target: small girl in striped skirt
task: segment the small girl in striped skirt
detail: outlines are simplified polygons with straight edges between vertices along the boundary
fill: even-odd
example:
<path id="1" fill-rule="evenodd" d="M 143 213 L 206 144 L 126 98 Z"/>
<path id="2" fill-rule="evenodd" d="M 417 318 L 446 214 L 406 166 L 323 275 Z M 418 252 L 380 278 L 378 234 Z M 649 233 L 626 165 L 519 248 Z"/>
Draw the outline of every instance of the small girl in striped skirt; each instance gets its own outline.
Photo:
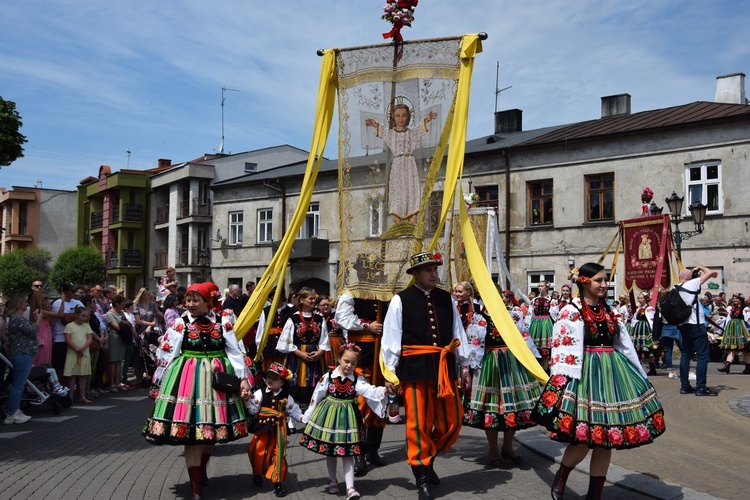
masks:
<path id="1" fill-rule="evenodd" d="M 300 444 L 309 450 L 326 456 L 329 478 L 328 493 L 339 494 L 339 488 L 336 473 L 337 458 L 342 458 L 348 500 L 361 497 L 354 487 L 354 457 L 364 453 L 364 442 L 365 430 L 357 403 L 357 396 L 363 396 L 370 408 L 380 417 L 384 418 L 387 405 L 387 396 L 385 387 L 376 387 L 368 383 L 363 376 L 355 376 L 355 369 L 358 363 L 361 349 L 356 344 L 345 344 L 340 347 L 338 358 L 339 362 L 338 367 L 324 375 L 315 387 L 309 407 L 302 418 L 307 424 Z"/>

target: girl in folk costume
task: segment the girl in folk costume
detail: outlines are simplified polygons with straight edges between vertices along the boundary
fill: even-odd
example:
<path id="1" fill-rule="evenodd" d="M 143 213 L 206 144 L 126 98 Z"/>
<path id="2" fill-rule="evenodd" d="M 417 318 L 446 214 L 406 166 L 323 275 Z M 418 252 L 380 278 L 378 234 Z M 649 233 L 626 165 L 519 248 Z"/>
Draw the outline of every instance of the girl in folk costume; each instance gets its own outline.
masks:
<path id="1" fill-rule="evenodd" d="M 563 499 L 568 473 L 592 451 L 588 499 L 600 499 L 613 449 L 627 449 L 650 443 L 665 431 L 662 406 L 639 361 L 637 353 L 623 324 L 604 301 L 607 290 L 607 277 L 603 267 L 595 263 L 588 263 L 572 271 L 571 279 L 579 287 L 579 297 L 560 312 L 560 319 L 555 326 L 551 362 L 551 375 L 532 413 L 533 419 L 550 430 L 552 439 L 569 444 L 563 455 L 560 468 L 554 478 L 551 491 L 553 499 Z"/>
<path id="2" fill-rule="evenodd" d="M 322 316 L 313 312 L 315 301 L 315 292 L 308 288 L 302 288 L 298 293 L 298 311 L 289 317 L 280 336 L 276 349 L 286 355 L 284 365 L 296 374 L 291 392 L 297 402 L 305 406 L 309 403 L 313 390 L 325 371 L 325 352 L 330 350 L 326 323 Z"/>
<path id="3" fill-rule="evenodd" d="M 647 292 L 643 292 L 637 296 L 638 306 L 633 315 L 631 322 L 631 328 L 630 332 L 633 343 L 639 353 L 641 358 L 648 358 L 649 370 L 648 375 L 652 376 L 657 374 L 655 367 L 654 356 L 655 347 L 652 338 L 653 321 L 655 313 L 655 309 L 648 302 L 649 296 Z"/>
<path id="4" fill-rule="evenodd" d="M 561 293 L 556 305 L 556 311 L 560 310 L 568 304 L 572 300 L 571 291 L 571 287 L 567 282 L 561 286 Z"/>
<path id="5" fill-rule="evenodd" d="M 745 302 L 743 310 L 743 317 L 745 324 L 746 328 L 750 328 L 750 297 L 748 297 Z M 745 347 L 745 368 L 742 374 L 750 374 L 750 338 L 748 338 L 748 342 Z"/>
<path id="6" fill-rule="evenodd" d="M 549 287 L 549 282 L 545 280 L 538 284 L 539 295 L 532 299 L 527 311 L 526 322 L 530 336 L 534 342 L 535 346 L 541 355 L 541 364 L 544 370 L 548 372 L 549 366 L 549 360 L 551 345 L 552 332 L 556 315 L 556 311 L 548 295 Z"/>
<path id="7" fill-rule="evenodd" d="M 218 302 L 219 290 L 213 282 L 192 284 L 187 290 L 185 300 L 187 312 L 175 321 L 163 336 L 157 354 L 157 367 L 152 380 L 159 389 L 154 408 L 143 430 L 146 440 L 154 444 L 185 445 L 184 455 L 195 499 L 200 499 L 202 487 L 208 484 L 207 465 L 215 444 L 240 439 L 248 434 L 246 413 L 242 398 L 250 398 L 250 388 L 246 375 L 245 359 L 233 330 L 234 315 L 220 309 Z M 214 371 L 235 374 L 240 379 L 241 395 L 229 394 L 212 388 L 212 379 Z"/>
<path id="8" fill-rule="evenodd" d="M 286 457 L 287 417 L 302 421 L 301 410 L 289 393 L 289 384 L 293 377 L 292 372 L 279 363 L 272 363 L 268 370 L 264 372 L 265 389 L 260 389 L 245 403 L 249 414 L 259 415 L 253 427 L 254 437 L 246 450 L 253 470 L 253 479 L 256 486 L 261 486 L 263 475 L 274 483 L 275 496 L 280 497 L 287 496 L 282 484 L 287 476 L 287 464 Z"/>
<path id="9" fill-rule="evenodd" d="M 467 336 L 468 346 L 470 350 L 469 367 L 472 369 L 478 368 L 484 354 L 484 350 L 483 346 L 485 337 L 487 333 L 488 322 L 480 311 L 480 306 L 472 301 L 474 294 L 474 290 L 472 286 L 468 281 L 455 283 L 453 287 L 453 294 L 462 323 Z"/>
<path id="10" fill-rule="evenodd" d="M 490 317 L 482 348 L 484 353 L 478 368 L 474 371 L 470 393 L 471 397 L 465 407 L 464 423 L 472 427 L 484 430 L 489 444 L 489 461 L 492 466 L 499 467 L 504 459 L 517 464 L 522 462 L 522 458 L 513 450 L 512 443 L 516 431 L 537 425 L 530 418 L 532 408 L 541 393 L 541 385 L 508 349 L 502 335 Z M 504 301 L 510 309 L 511 318 L 537 357 L 538 353 L 525 330 L 525 324 L 523 314 L 514 297 L 504 295 Z M 503 432 L 503 448 L 498 451 L 498 433 Z"/>
<path id="11" fill-rule="evenodd" d="M 344 344 L 338 353 L 339 367 L 325 374 L 315 388 L 309 407 L 302 418 L 307 422 L 300 444 L 309 450 L 326 456 L 329 479 L 328 493 L 339 494 L 339 488 L 336 476 L 337 459 L 342 458 L 348 499 L 355 499 L 361 497 L 354 487 L 354 457 L 364 453 L 364 442 L 365 431 L 357 402 L 357 396 L 363 396 L 371 409 L 383 419 L 387 403 L 387 395 L 385 387 L 376 387 L 368 383 L 363 376 L 357 376 L 355 372 L 359 359 L 361 349 L 354 344 Z"/>
<path id="12" fill-rule="evenodd" d="M 346 341 L 344 335 L 343 329 L 338 326 L 335 319 L 336 310 L 331 307 L 331 298 L 327 296 L 319 296 L 316 302 L 316 312 L 322 316 L 326 323 L 328 335 L 330 350 L 325 353 L 325 362 L 328 367 L 332 369 L 338 366 L 337 354 L 339 349 Z"/>
<path id="13" fill-rule="evenodd" d="M 743 312 L 744 298 L 741 294 L 737 294 L 730 301 L 731 306 L 728 312 L 728 320 L 724 328 L 724 334 L 720 346 L 727 351 L 727 356 L 723 367 L 717 370 L 729 374 L 731 364 L 738 353 L 745 348 L 748 342 L 748 331 L 746 327 Z"/>
<path id="14" fill-rule="evenodd" d="M 282 288 L 278 306 L 276 311 L 271 311 L 273 297 L 276 291 L 275 287 L 269 295 L 268 305 L 264 309 L 259 319 L 255 335 L 255 343 L 256 349 L 260 348 L 263 336 L 266 326 L 266 322 L 270 321 L 271 325 L 269 329 L 268 337 L 262 351 L 262 365 L 264 370 L 268 369 L 273 362 L 284 364 L 284 355 L 280 353 L 276 350 L 280 336 L 287 321 L 291 315 L 297 312 L 296 308 L 287 302 L 284 289 Z"/>
<path id="15" fill-rule="evenodd" d="M 395 224 L 407 220 L 412 223 L 416 223 L 416 216 L 420 208 L 421 190 L 417 165 L 414 159 L 414 151 L 423 135 L 428 131 L 427 124 L 433 119 L 437 117 L 437 113 L 431 112 L 422 121 L 421 125 L 410 129 L 411 111 L 407 104 L 396 104 L 392 109 L 392 117 L 394 125 L 393 129 L 386 129 L 373 119 L 365 119 L 365 126 L 376 128 L 376 135 L 382 139 L 388 147 L 393 156 L 388 182 L 388 191 L 389 215 L 393 216 Z"/>

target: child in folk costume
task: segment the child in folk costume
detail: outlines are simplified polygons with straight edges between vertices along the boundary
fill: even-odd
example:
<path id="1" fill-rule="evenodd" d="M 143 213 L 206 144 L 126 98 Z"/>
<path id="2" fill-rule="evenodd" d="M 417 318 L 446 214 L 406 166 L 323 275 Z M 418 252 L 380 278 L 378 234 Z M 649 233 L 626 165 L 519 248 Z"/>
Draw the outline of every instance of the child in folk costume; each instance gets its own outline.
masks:
<path id="1" fill-rule="evenodd" d="M 654 351 L 654 345 L 652 337 L 653 322 L 655 314 L 655 308 L 648 304 L 649 295 L 645 292 L 641 292 L 637 298 L 638 306 L 632 317 L 630 334 L 634 345 L 639 354 L 642 359 L 648 358 L 648 362 L 650 370 L 647 375 L 652 376 L 657 374 L 653 355 Z"/>
<path id="2" fill-rule="evenodd" d="M 263 475 L 274 483 L 274 489 L 276 497 L 283 497 L 287 495 L 282 483 L 287 478 L 286 446 L 287 428 L 286 422 L 289 417 L 302 421 L 302 414 L 300 408 L 289 393 L 289 384 L 293 377 L 293 373 L 281 364 L 273 362 L 264 374 L 266 388 L 257 390 L 251 398 L 245 403 L 250 415 L 258 415 L 253 428 L 254 436 L 247 449 L 248 456 L 253 470 L 253 478 L 256 486 L 261 486 Z"/>
<path id="3" fill-rule="evenodd" d="M 313 390 L 325 371 L 325 352 L 330 350 L 326 322 L 323 317 L 314 312 L 316 295 L 314 290 L 307 288 L 303 288 L 297 292 L 299 303 L 297 312 L 290 315 L 279 338 L 276 349 L 280 352 L 286 354 L 284 365 L 296 375 L 291 391 L 298 403 L 305 406 L 309 403 Z"/>
<path id="4" fill-rule="evenodd" d="M 535 346 L 541 355 L 541 365 L 547 372 L 549 367 L 549 360 L 551 345 L 552 333 L 557 311 L 548 294 L 550 283 L 545 280 L 538 283 L 539 295 L 533 298 L 527 311 L 526 322 L 529 333 L 534 342 Z"/>
<path id="5" fill-rule="evenodd" d="M 746 327 L 743 312 L 744 298 L 740 293 L 730 300 L 731 307 L 728 312 L 728 319 L 724 327 L 724 332 L 720 346 L 727 351 L 727 356 L 723 367 L 716 370 L 728 374 L 732 363 L 741 350 L 745 349 L 748 342 L 748 331 Z"/>
<path id="6" fill-rule="evenodd" d="M 356 376 L 355 372 L 359 359 L 361 349 L 354 344 L 344 344 L 339 351 L 339 367 L 325 374 L 315 388 L 309 407 L 302 418 L 307 424 L 300 444 L 312 451 L 326 456 L 329 476 L 328 493 L 338 494 L 339 490 L 336 474 L 337 457 L 342 459 L 348 500 L 359 498 L 361 496 L 354 487 L 354 456 L 364 454 L 364 442 L 365 430 L 357 403 L 357 396 L 363 396 L 372 410 L 383 419 L 387 403 L 386 387 L 376 387 L 368 383 L 363 376 Z"/>

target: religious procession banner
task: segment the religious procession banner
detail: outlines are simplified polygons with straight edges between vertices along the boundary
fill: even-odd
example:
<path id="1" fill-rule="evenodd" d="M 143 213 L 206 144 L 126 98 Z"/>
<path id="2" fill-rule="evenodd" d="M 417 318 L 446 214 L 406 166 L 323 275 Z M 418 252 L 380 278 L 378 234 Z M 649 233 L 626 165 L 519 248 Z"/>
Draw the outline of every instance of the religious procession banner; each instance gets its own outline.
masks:
<path id="1" fill-rule="evenodd" d="M 671 234 L 668 215 L 657 215 L 621 221 L 620 228 L 624 251 L 625 269 L 625 287 L 629 292 L 635 287 L 640 290 L 652 290 L 660 287 L 669 288 L 670 282 L 669 250 L 671 249 Z"/>
<path id="2" fill-rule="evenodd" d="M 452 126 L 465 127 L 465 121 L 456 124 L 455 107 L 458 94 L 462 52 L 465 37 L 450 38 L 345 49 L 337 51 L 336 72 L 338 85 L 339 131 L 340 271 L 337 282 L 338 292 L 349 291 L 354 297 L 389 301 L 394 294 L 408 285 L 409 277 L 405 272 L 410 255 L 422 250 L 424 238 L 438 237 L 432 250 L 445 254 L 447 242 L 444 225 L 439 230 L 444 214 L 445 164 L 443 160 Z"/>

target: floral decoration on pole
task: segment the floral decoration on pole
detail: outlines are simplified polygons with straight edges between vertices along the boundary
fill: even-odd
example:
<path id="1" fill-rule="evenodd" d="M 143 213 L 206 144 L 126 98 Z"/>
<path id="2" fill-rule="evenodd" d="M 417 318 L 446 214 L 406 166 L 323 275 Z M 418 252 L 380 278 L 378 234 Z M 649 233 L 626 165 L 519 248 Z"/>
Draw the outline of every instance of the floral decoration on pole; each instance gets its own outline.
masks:
<path id="1" fill-rule="evenodd" d="M 642 211 L 642 215 L 645 216 L 651 215 L 650 204 L 652 200 L 654 193 L 649 187 L 645 187 L 641 193 Z"/>
<path id="2" fill-rule="evenodd" d="M 402 43 L 403 39 L 400 32 L 403 26 L 407 26 L 411 27 L 411 23 L 414 19 L 414 12 L 419 0 L 387 0 L 383 8 L 384 12 L 382 19 L 392 23 L 393 27 L 391 31 L 383 34 L 384 39 L 393 38 L 395 42 Z"/>

